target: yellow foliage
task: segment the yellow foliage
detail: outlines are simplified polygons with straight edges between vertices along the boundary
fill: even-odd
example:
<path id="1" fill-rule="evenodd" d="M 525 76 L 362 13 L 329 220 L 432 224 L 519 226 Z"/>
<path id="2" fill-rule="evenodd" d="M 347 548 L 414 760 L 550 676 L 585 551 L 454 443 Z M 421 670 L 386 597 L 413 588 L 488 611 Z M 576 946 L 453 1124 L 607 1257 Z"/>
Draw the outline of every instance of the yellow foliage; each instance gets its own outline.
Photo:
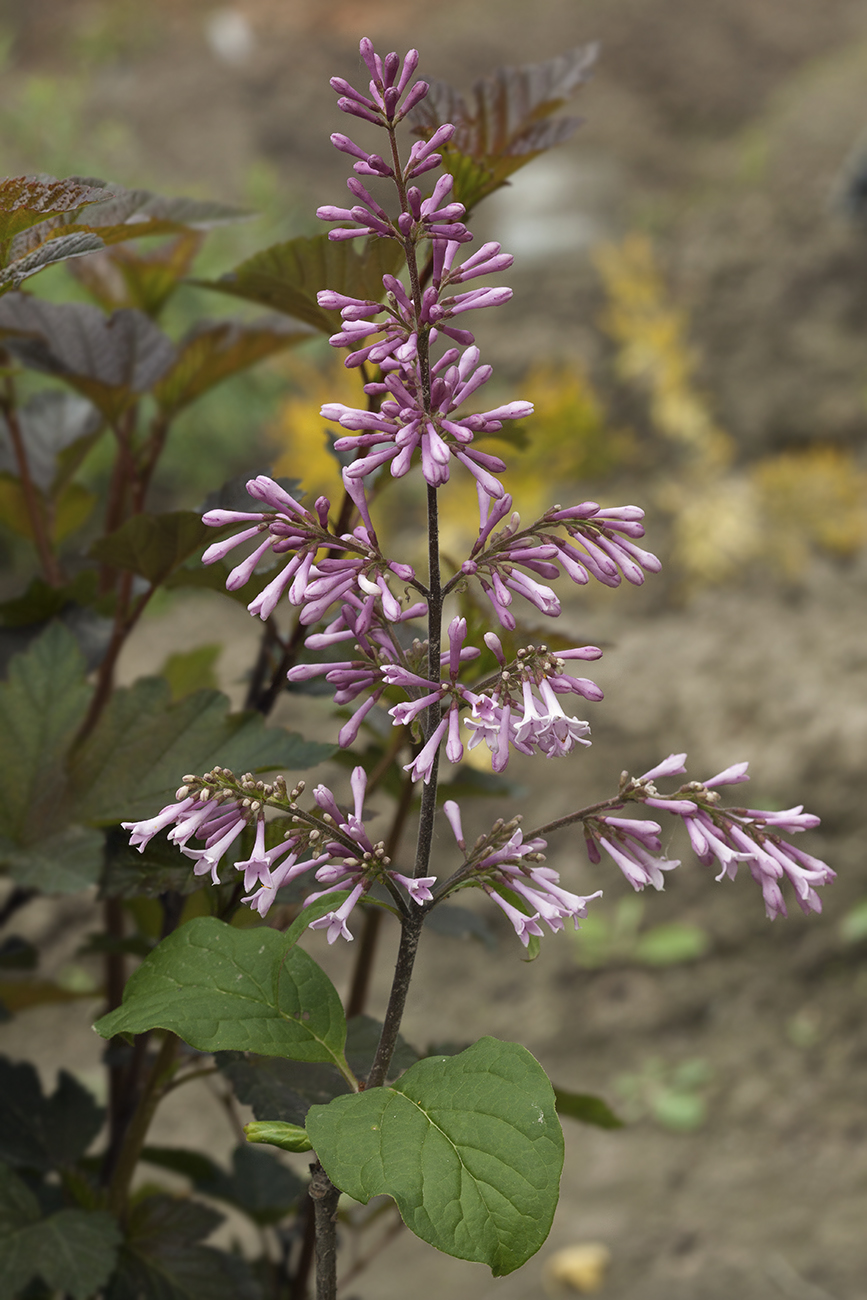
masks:
<path id="1" fill-rule="evenodd" d="M 731 461 L 734 450 L 731 438 L 716 426 L 703 395 L 695 388 L 696 355 L 688 342 L 688 321 L 685 313 L 672 306 L 649 239 L 632 234 L 619 245 L 606 245 L 595 257 L 609 300 L 602 324 L 618 346 L 617 369 L 624 379 L 643 388 L 649 395 L 651 420 L 659 434 L 689 450 L 695 460 L 705 468 L 721 468 Z"/>
<path id="2" fill-rule="evenodd" d="M 760 498 L 760 507 L 766 520 L 768 544 L 778 564 L 791 576 L 796 575 L 808 557 L 811 543 L 835 556 L 850 557 L 867 542 L 867 472 L 860 468 L 851 452 L 836 447 L 820 446 L 801 452 L 784 453 L 760 462 L 752 469 L 752 477 Z"/>
<path id="3" fill-rule="evenodd" d="M 297 391 L 283 404 L 273 436 L 277 446 L 284 449 L 274 465 L 274 475 L 299 478 L 310 499 L 326 494 L 333 502 L 342 496 L 342 484 L 339 465 L 329 446 L 328 430 L 335 431 L 335 427 L 320 415 L 321 406 L 327 402 L 341 402 L 350 406 L 365 406 L 366 402 L 361 375 L 358 369 L 348 370 L 342 363 L 342 358 L 335 358 L 325 370 L 296 357 L 284 359 L 284 364 Z"/>

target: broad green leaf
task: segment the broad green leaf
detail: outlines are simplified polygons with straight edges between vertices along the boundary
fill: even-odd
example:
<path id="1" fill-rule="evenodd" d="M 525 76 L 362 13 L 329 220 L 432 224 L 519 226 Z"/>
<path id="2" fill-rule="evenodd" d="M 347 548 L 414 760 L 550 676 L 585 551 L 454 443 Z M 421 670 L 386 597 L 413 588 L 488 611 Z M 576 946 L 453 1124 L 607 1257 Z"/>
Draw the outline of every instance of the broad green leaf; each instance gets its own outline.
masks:
<path id="1" fill-rule="evenodd" d="M 0 1159 L 14 1166 L 46 1171 L 71 1166 L 82 1155 L 99 1132 L 104 1118 L 104 1109 L 98 1106 L 90 1092 L 64 1071 L 60 1072 L 57 1088 L 50 1097 L 44 1095 L 38 1075 L 30 1062 L 14 1063 L 0 1056 Z"/>
<path id="2" fill-rule="evenodd" d="M 165 374 L 176 358 L 175 346 L 148 316 L 136 310 L 120 310 L 107 317 L 98 308 L 85 303 L 51 303 L 20 293 L 9 293 L 0 302 L 0 335 L 5 345 L 25 366 L 57 376 L 91 401 L 108 421 L 114 421 Z"/>
<path id="3" fill-rule="evenodd" d="M 53 623 L 32 643 L 28 651 L 11 659 L 8 680 L 0 684 L 0 785 L 4 796 L 0 806 L 0 836 L 23 848 L 33 844 L 64 828 L 58 799 L 64 785 L 64 767 L 67 750 L 86 713 L 91 691 L 85 680 L 86 664 L 73 636 L 62 624 Z"/>
<path id="4" fill-rule="evenodd" d="M 89 553 L 91 558 L 118 568 L 130 570 L 145 578 L 154 586 L 158 586 L 189 557 L 222 534 L 203 524 L 200 513 L 193 511 L 178 511 L 159 514 L 142 513 L 131 517 L 116 531 L 97 540 L 91 547 Z"/>
<path id="5" fill-rule="evenodd" d="M 97 496 L 79 484 L 72 483 L 67 486 L 53 505 L 48 530 L 51 540 L 57 542 L 70 534 L 83 524 L 90 514 L 97 500 Z M 0 471 L 0 517 L 9 529 L 32 542 L 34 535 L 26 495 L 20 480 Z"/>
<path id="6" fill-rule="evenodd" d="M 450 1255 L 488 1264 L 496 1277 L 512 1272 L 537 1251 L 547 1237 L 557 1202 L 564 1141 L 556 1113 L 553 1089 L 537 1061 L 520 1045 L 484 1038 L 458 1056 L 428 1058 L 415 1064 L 396 1084 L 337 1099 L 308 1113 L 306 1127 L 319 1159 L 335 1186 L 362 1203 L 379 1194 L 392 1195 L 407 1226 L 425 1241 Z"/>
<path id="7" fill-rule="evenodd" d="M 95 1028 L 104 1037 L 156 1028 L 171 1030 L 200 1051 L 238 1050 L 313 1062 L 328 1062 L 346 1071 L 343 1055 L 346 1027 L 339 996 L 327 976 L 304 950 L 287 944 L 286 937 L 265 926 L 241 931 L 212 918 L 198 918 L 181 927 L 161 943 L 132 975 L 125 988 L 122 1006 L 98 1021 Z"/>
<path id="8" fill-rule="evenodd" d="M 401 249 L 396 240 L 374 238 L 366 241 L 358 253 L 350 241 L 332 241 L 324 234 L 313 238 L 299 237 L 261 251 L 215 281 L 193 281 L 198 285 L 250 300 L 303 321 L 317 330 L 330 334 L 340 331 L 340 313 L 321 309 L 317 302 L 317 292 L 326 288 L 354 297 L 379 301 L 385 296 L 381 277 L 387 273 L 395 273 L 401 264 Z"/>
<path id="9" fill-rule="evenodd" d="M 219 1213 L 190 1199 L 158 1195 L 139 1200 L 130 1210 L 127 1238 L 120 1251 L 118 1269 L 104 1293 L 105 1300 L 262 1300 L 262 1294 L 244 1260 L 238 1255 L 225 1253 L 199 1243 L 223 1220 Z"/>
<path id="10" fill-rule="evenodd" d="M 289 347 L 306 341 L 313 336 L 307 331 L 292 329 L 281 315 L 247 323 L 236 321 L 202 321 L 178 344 L 178 356 L 175 363 L 154 388 L 154 396 L 165 412 L 174 415 L 217 384 L 263 359 Z"/>
<path id="11" fill-rule="evenodd" d="M 619 1119 L 604 1100 L 592 1094 L 576 1093 L 555 1087 L 556 1108 L 559 1114 L 586 1124 L 607 1129 L 616 1129 L 624 1126 L 623 1121 Z"/>
<path id="12" fill-rule="evenodd" d="M 47 176 L 28 175 L 0 180 L 0 245 L 5 245 L 17 234 L 44 221 L 49 216 L 74 212 L 84 205 L 112 199 L 113 191 L 78 177 L 58 180 Z"/>
<path id="13" fill-rule="evenodd" d="M 257 712 L 229 713 L 229 700 L 217 691 L 199 690 L 172 705 L 167 681 L 157 678 L 143 678 L 130 687 L 117 690 L 93 732 L 80 747 L 70 779 L 71 816 L 88 824 L 107 825 L 152 816 L 173 799 L 183 774 L 208 772 L 217 763 L 236 772 L 306 768 L 329 757 L 333 749 L 277 728 L 268 728 Z"/>
<path id="14" fill-rule="evenodd" d="M 565 105 L 588 76 L 596 55 L 596 46 L 579 47 L 541 63 L 516 67 L 501 67 L 474 84 L 469 103 L 447 83 L 434 81 L 425 100 L 409 115 L 415 133 L 427 139 L 445 121 L 456 125 L 455 137 L 441 150 L 444 169 L 455 176 L 455 195 L 469 210 L 482 198 L 504 184 L 509 175 L 541 153 L 569 139 L 581 121 L 573 117 L 551 118 Z"/>

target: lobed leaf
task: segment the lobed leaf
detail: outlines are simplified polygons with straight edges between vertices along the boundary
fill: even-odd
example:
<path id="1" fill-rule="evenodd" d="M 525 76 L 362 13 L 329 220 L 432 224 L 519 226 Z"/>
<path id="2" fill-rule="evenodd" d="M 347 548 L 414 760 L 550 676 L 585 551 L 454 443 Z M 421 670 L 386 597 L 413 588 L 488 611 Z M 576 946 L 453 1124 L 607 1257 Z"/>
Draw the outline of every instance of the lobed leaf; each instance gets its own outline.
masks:
<path id="1" fill-rule="evenodd" d="M 19 1300 L 30 1282 L 39 1277 L 52 1291 L 71 1296 L 75 1300 L 86 1300 L 107 1282 L 116 1262 L 121 1236 L 117 1221 L 108 1212 L 63 1209 L 41 1220 L 34 1197 L 15 1175 L 0 1166 L 0 1300 Z M 16 1219 L 3 1214 L 15 1198 Z"/>
<path id="2" fill-rule="evenodd" d="M 181 776 L 187 772 L 206 772 L 217 763 L 238 772 L 306 768 L 329 757 L 334 747 L 304 740 L 297 734 L 266 726 L 259 712 L 229 713 L 229 700 L 217 691 L 199 690 L 172 705 L 168 683 L 158 678 L 143 678 L 130 687 L 117 690 L 93 732 L 81 746 L 70 779 L 70 811 L 79 820 L 100 826 L 152 816 L 160 807 L 173 800 Z"/>
<path id="3" fill-rule="evenodd" d="M 172 415 L 199 398 L 202 394 L 229 377 L 286 348 L 308 340 L 311 336 L 310 332 L 291 329 L 281 316 L 246 323 L 235 321 L 200 321 L 178 346 L 177 361 L 154 387 L 154 396 L 165 412 Z"/>
<path id="4" fill-rule="evenodd" d="M 52 623 L 27 651 L 11 659 L 8 680 L 0 684 L 0 787 L 5 795 L 0 803 L 0 837 L 24 848 L 65 828 L 57 796 L 65 784 L 64 768 L 67 750 L 85 715 L 92 690 L 85 681 L 86 664 L 73 636 L 61 623 Z"/>
<path id="5" fill-rule="evenodd" d="M 474 83 L 469 103 L 448 83 L 433 81 L 425 99 L 410 114 L 414 132 L 427 140 L 442 123 L 451 122 L 457 129 L 451 141 L 441 150 L 444 168 L 455 176 L 455 195 L 468 209 L 505 183 L 508 176 L 543 152 L 567 140 L 581 122 L 577 117 L 552 118 L 587 78 L 597 55 L 596 45 L 579 47 L 544 62 L 516 67 L 502 67 Z"/>
<path id="6" fill-rule="evenodd" d="M 270 928 L 239 930 L 212 918 L 196 918 L 161 942 L 128 980 L 121 1007 L 98 1020 L 95 1029 L 104 1037 L 156 1028 L 171 1030 L 200 1051 L 237 1050 L 304 1061 L 330 1063 L 346 1071 L 343 1052 L 347 1028 L 339 998 L 330 980 L 307 953 Z"/>
<path id="7" fill-rule="evenodd" d="M 85 303 L 51 303 L 19 293 L 9 293 L 0 303 L 0 335 L 5 345 L 25 366 L 57 376 L 90 400 L 111 423 L 165 374 L 176 358 L 176 347 L 149 317 L 139 310 L 120 310 L 107 317 L 97 308 Z"/>
<path id="8" fill-rule="evenodd" d="M 76 177 L 60 180 L 48 176 L 26 175 L 0 180 L 0 245 L 4 245 L 25 230 L 44 221 L 47 216 L 63 214 L 79 210 L 82 206 L 112 199 L 112 192 L 99 183 Z"/>
<path id="9" fill-rule="evenodd" d="M 71 273 L 106 313 L 119 308 L 138 308 L 153 318 L 157 317 L 182 280 L 188 273 L 204 238 L 202 230 L 188 229 L 148 253 L 142 254 L 123 244 L 118 244 L 84 260 L 76 260 L 70 267 Z"/>
<path id="10" fill-rule="evenodd" d="M 369 238 L 358 252 L 349 241 L 332 241 L 324 234 L 310 238 L 299 237 L 261 251 L 215 281 L 192 281 L 198 285 L 250 300 L 303 321 L 317 330 L 330 334 L 340 331 L 341 320 L 339 312 L 322 310 L 317 303 L 317 291 L 326 288 L 354 297 L 379 301 L 384 297 L 382 275 L 397 272 L 402 260 L 400 245 L 394 240 Z"/>
<path id="11" fill-rule="evenodd" d="M 537 1061 L 520 1045 L 484 1038 L 457 1056 L 426 1058 L 410 1068 L 396 1084 L 340 1098 L 310 1110 L 305 1125 L 320 1161 L 334 1184 L 360 1202 L 382 1193 L 394 1197 L 406 1225 L 425 1241 L 450 1255 L 488 1264 L 496 1277 L 512 1272 L 538 1250 L 548 1234 L 556 1205 L 563 1158 L 563 1136 L 556 1115 L 553 1089 Z"/>
<path id="12" fill-rule="evenodd" d="M 43 1094 L 41 1083 L 33 1066 L 28 1062 L 14 1063 L 0 1056 L 0 1159 L 11 1165 L 46 1172 L 53 1169 L 68 1167 L 77 1161 L 100 1131 L 105 1113 L 96 1103 L 91 1093 L 65 1071 L 60 1072 L 57 1088 L 50 1097 Z"/>
<path id="13" fill-rule="evenodd" d="M 199 1243 L 223 1220 L 219 1213 L 197 1202 L 165 1195 L 155 1195 L 139 1200 L 130 1210 L 126 1241 L 121 1248 L 117 1270 L 104 1293 L 105 1300 L 261 1300 L 261 1293 L 246 1262 L 238 1255 L 225 1253 Z"/>

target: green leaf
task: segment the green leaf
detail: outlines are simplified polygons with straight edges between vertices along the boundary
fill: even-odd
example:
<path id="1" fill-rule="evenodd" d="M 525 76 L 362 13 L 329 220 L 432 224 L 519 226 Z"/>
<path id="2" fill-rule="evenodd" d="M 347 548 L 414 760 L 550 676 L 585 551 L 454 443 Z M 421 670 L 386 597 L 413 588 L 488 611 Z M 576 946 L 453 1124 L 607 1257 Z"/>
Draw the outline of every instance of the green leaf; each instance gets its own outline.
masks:
<path id="1" fill-rule="evenodd" d="M 185 652 L 178 652 L 168 656 L 160 671 L 160 676 L 165 678 L 169 685 L 173 703 L 198 689 L 213 689 L 217 688 L 216 665 L 222 651 L 222 645 L 218 643 L 200 646 Z"/>
<path id="2" fill-rule="evenodd" d="M 452 139 L 441 151 L 444 169 L 455 176 L 455 197 L 470 210 L 481 199 L 506 183 L 507 177 L 541 153 L 569 139 L 581 121 L 573 117 L 552 118 L 587 78 L 596 55 L 596 46 L 579 47 L 541 63 L 514 67 L 501 67 L 475 83 L 469 103 L 446 82 L 432 81 L 427 97 L 409 116 L 415 133 L 427 139 L 446 121 L 457 127 Z"/>
<path id="3" fill-rule="evenodd" d="M 148 316 L 136 310 L 119 310 L 107 318 L 100 309 L 85 303 L 52 303 L 20 293 L 8 293 L 0 302 L 0 333 L 5 345 L 25 366 L 57 376 L 90 400 L 111 423 L 165 374 L 176 358 L 176 347 Z"/>
<path id="4" fill-rule="evenodd" d="M 537 1061 L 520 1045 L 484 1038 L 458 1056 L 429 1058 L 418 1062 L 392 1087 L 377 1088 L 311 1108 L 306 1125 L 320 1162 L 335 1185 L 361 1203 L 383 1192 L 394 1197 L 406 1225 L 425 1241 L 450 1255 L 488 1264 L 496 1277 L 512 1272 L 537 1251 L 547 1237 L 556 1205 L 563 1158 L 563 1136 L 556 1116 L 554 1091 Z"/>
<path id="5" fill-rule="evenodd" d="M 123 244 L 107 249 L 98 256 L 75 262 L 69 267 L 72 274 L 107 313 L 119 308 L 138 308 L 153 318 L 157 317 L 182 280 L 188 273 L 204 238 L 203 231 L 189 229 L 144 255 Z"/>
<path id="6" fill-rule="evenodd" d="M 21 232 L 44 221 L 49 216 L 74 212 L 83 206 L 112 198 L 112 191 L 84 179 L 76 177 L 60 180 L 47 176 L 28 175 L 0 180 L 0 244 L 5 244 Z"/>
<path id="7" fill-rule="evenodd" d="M 301 1153 L 313 1149 L 305 1128 L 295 1124 L 278 1121 L 259 1121 L 249 1123 L 243 1127 L 248 1142 L 268 1144 L 290 1152 Z"/>
<path id="8" fill-rule="evenodd" d="M 208 877 L 194 875 L 194 862 L 184 855 L 162 834 L 152 839 L 142 853 L 129 845 L 129 832 L 118 826 L 108 829 L 106 838 L 105 865 L 101 881 L 101 897 L 131 899 L 139 897 L 156 898 L 168 891 L 186 896 L 203 888 L 209 881 Z"/>
<path id="9" fill-rule="evenodd" d="M 171 800 L 184 773 L 209 771 L 216 762 L 236 772 L 305 768 L 328 757 L 333 749 L 277 728 L 267 728 L 257 712 L 229 713 L 229 700 L 219 692 L 202 690 L 170 704 L 168 683 L 158 678 L 143 678 L 129 688 L 117 690 L 93 732 L 80 747 L 71 777 L 71 802 L 78 820 L 98 825 L 132 821 L 152 815 Z"/>
<path id="10" fill-rule="evenodd" d="M 306 1184 L 272 1154 L 242 1143 L 233 1153 L 232 1172 L 228 1174 L 219 1169 L 215 1177 L 197 1180 L 196 1185 L 199 1191 L 235 1206 L 240 1209 L 261 1226 L 272 1224 L 284 1218 L 305 1191 Z M 303 1151 L 311 1149 L 304 1128 L 295 1130 L 307 1145 L 284 1146 L 286 1150 Z M 261 1138 L 248 1140 L 269 1141 Z"/>
<path id="11" fill-rule="evenodd" d="M 26 653 L 15 656 L 10 663 L 8 680 L 0 684 L 0 785 L 4 796 L 0 806 L 0 836 L 20 847 L 26 847 L 63 829 L 58 796 L 64 785 L 64 763 L 67 750 L 86 713 L 91 691 L 85 680 L 86 665 L 73 635 L 61 623 L 53 623 L 33 642 Z M 0 856 L 7 857 L 0 846 Z"/>
<path id="12" fill-rule="evenodd" d="M 200 1153 L 181 1148 L 146 1146 L 142 1151 L 140 1159 L 151 1165 L 171 1171 L 189 1179 L 196 1183 L 214 1181 L 223 1173 L 220 1167 L 208 1157 Z"/>
<path id="13" fill-rule="evenodd" d="M 97 540 L 91 547 L 89 554 L 92 559 L 134 572 L 145 578 L 154 586 L 158 586 L 190 556 L 214 539 L 215 531 L 203 524 L 201 515 L 193 511 L 178 511 L 159 514 L 142 513 L 131 517 L 116 531 Z"/>
<path id="14" fill-rule="evenodd" d="M 121 1249 L 118 1269 L 105 1292 L 105 1300 L 263 1300 L 260 1292 L 244 1259 L 199 1244 L 223 1219 L 219 1213 L 194 1201 L 162 1195 L 148 1197 L 135 1204 L 130 1211 L 127 1240 Z"/>
<path id="15" fill-rule="evenodd" d="M 178 346 L 178 356 L 175 363 L 154 388 L 154 396 L 165 412 L 172 415 L 199 398 L 202 394 L 231 376 L 282 350 L 308 340 L 313 336 L 309 332 L 292 329 L 280 315 L 248 323 L 236 321 L 200 321 Z"/>
<path id="16" fill-rule="evenodd" d="M 606 1129 L 616 1129 L 624 1126 L 624 1122 L 618 1118 L 603 1099 L 591 1094 L 577 1093 L 555 1087 L 556 1108 L 559 1114 L 583 1123 Z"/>
<path id="17" fill-rule="evenodd" d="M 27 1062 L 13 1063 L 0 1056 L 0 1159 L 14 1166 L 36 1169 L 43 1171 L 70 1166 L 76 1162 L 100 1131 L 105 1113 L 96 1103 L 91 1093 L 65 1071 L 60 1072 L 57 1088 L 50 1097 L 44 1096 L 36 1070 Z"/>
<path id="18" fill-rule="evenodd" d="M 47 390 L 37 394 L 15 412 L 26 451 L 31 480 L 45 496 L 53 496 L 71 480 L 72 476 L 102 430 L 103 422 L 98 412 L 90 402 L 74 394 L 56 390 Z M 0 470 L 18 476 L 18 465 L 13 453 L 6 418 L 0 415 Z"/>
<path id="19" fill-rule="evenodd" d="M 347 241 L 332 241 L 324 234 L 313 238 L 299 237 L 261 251 L 215 281 L 193 281 L 197 286 L 213 289 L 249 300 L 298 319 L 326 334 L 339 332 L 341 321 L 339 312 L 322 310 L 317 303 L 317 292 L 326 288 L 354 297 L 379 301 L 385 296 L 381 278 L 385 273 L 395 273 L 401 264 L 402 252 L 397 241 L 373 238 L 366 241 L 359 252 Z"/>
<path id="20" fill-rule="evenodd" d="M 239 1101 L 251 1107 L 257 1120 L 286 1122 L 295 1125 L 302 1125 L 312 1104 L 322 1105 L 351 1091 L 347 1080 L 332 1066 L 284 1060 L 273 1057 L 263 1057 L 226 1052 L 217 1054 L 217 1063 L 222 1073 L 228 1078 Z"/>
<path id="21" fill-rule="evenodd" d="M 71 1296 L 75 1300 L 85 1300 L 106 1283 L 114 1267 L 121 1237 L 117 1221 L 107 1212 L 63 1209 L 48 1217 L 11 1230 L 0 1228 L 0 1300 L 19 1300 L 28 1282 L 37 1277 L 41 1278 L 51 1290 Z"/>
<path id="22" fill-rule="evenodd" d="M 17 848 L 10 846 L 4 851 L 0 841 L 0 856 L 6 863 L 10 876 L 18 885 L 51 894 L 66 894 L 77 893 L 98 882 L 103 865 L 104 837 L 102 831 L 72 824 L 59 832 L 26 847 Z"/>
<path id="23" fill-rule="evenodd" d="M 213 918 L 196 918 L 165 939 L 129 978 L 121 1007 L 99 1020 L 94 1028 L 104 1037 L 156 1028 L 171 1030 L 200 1051 L 238 1050 L 313 1062 L 327 1062 L 347 1070 L 343 1056 L 346 1028 L 339 996 L 327 976 L 304 950 L 287 944 L 286 937 L 265 926 L 241 931 Z"/>

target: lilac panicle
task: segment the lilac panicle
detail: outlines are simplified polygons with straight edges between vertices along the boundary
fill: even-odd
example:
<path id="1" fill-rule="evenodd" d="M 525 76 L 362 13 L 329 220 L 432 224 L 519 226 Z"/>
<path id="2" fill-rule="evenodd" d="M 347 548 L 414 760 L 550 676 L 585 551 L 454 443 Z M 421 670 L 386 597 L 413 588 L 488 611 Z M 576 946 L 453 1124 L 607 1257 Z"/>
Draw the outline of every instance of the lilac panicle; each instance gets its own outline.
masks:
<path id="1" fill-rule="evenodd" d="M 802 805 L 781 812 L 742 808 L 721 808 L 718 788 L 748 781 L 747 762 L 736 763 L 705 781 L 690 781 L 673 794 L 660 794 L 653 783 L 658 778 L 684 774 L 686 754 L 673 754 L 635 780 L 624 778 L 623 798 L 682 818 L 693 851 L 704 865 L 719 867 L 717 880 L 736 877 L 740 863 L 746 864 L 754 880 L 760 885 L 769 919 L 788 914 L 780 883 L 787 879 L 804 913 L 821 912 L 821 899 L 815 890 L 835 878 L 835 873 L 823 862 L 781 838 L 781 833 L 795 834 L 819 826 L 819 817 L 804 812 Z M 660 824 L 597 815 L 584 818 L 585 839 L 591 861 L 600 861 L 600 848 L 605 850 L 637 890 L 649 883 L 662 889 L 662 872 L 680 864 L 661 857 Z"/>

